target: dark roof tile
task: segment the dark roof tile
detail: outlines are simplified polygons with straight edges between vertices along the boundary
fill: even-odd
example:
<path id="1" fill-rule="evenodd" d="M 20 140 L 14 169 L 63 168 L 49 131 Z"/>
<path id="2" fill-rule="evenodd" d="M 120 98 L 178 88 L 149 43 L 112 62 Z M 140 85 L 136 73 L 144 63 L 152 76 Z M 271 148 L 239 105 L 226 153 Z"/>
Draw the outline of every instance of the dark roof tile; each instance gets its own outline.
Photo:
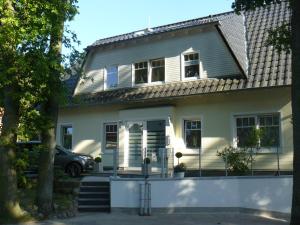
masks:
<path id="1" fill-rule="evenodd" d="M 242 16 L 238 16 L 231 12 L 203 18 L 168 25 L 155 28 L 141 36 L 137 37 L 134 32 L 127 34 L 96 41 L 93 45 L 87 48 L 99 46 L 130 39 L 139 38 L 143 36 L 166 32 L 212 22 L 220 21 L 220 28 L 224 35 L 230 47 L 234 53 L 243 69 L 246 69 L 247 79 L 243 78 L 237 79 L 201 79 L 193 81 L 168 83 L 160 85 L 156 85 L 143 87 L 123 88 L 109 91 L 104 91 L 94 94 L 85 94 L 78 96 L 79 103 L 74 102 L 70 104 L 105 104 L 125 102 L 141 100 L 149 100 L 157 98 L 168 98 L 178 96 L 185 96 L 206 93 L 253 88 L 268 87 L 287 85 L 291 85 L 291 55 L 284 52 L 279 53 L 271 46 L 265 46 L 264 41 L 268 36 L 267 31 L 271 28 L 277 26 L 286 20 L 290 20 L 290 10 L 286 2 L 281 2 L 283 3 L 271 5 L 271 7 L 263 8 L 247 12 Z M 72 78 L 72 80 L 66 82 L 69 86 L 73 86 L 76 79 Z M 242 40 L 246 40 L 248 52 L 243 46 Z M 240 32 L 243 27 L 246 33 L 241 32 L 237 35 L 237 28 Z M 243 39 L 242 35 L 245 35 L 245 39 Z M 243 22 L 244 27 L 240 26 Z M 247 57 L 249 61 L 245 60 Z"/>

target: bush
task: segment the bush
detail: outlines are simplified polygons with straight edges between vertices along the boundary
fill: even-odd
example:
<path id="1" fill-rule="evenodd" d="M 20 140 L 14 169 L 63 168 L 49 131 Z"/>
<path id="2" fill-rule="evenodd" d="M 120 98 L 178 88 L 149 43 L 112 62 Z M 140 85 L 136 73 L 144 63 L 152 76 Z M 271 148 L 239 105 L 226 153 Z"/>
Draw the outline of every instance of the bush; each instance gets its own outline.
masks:
<path id="1" fill-rule="evenodd" d="M 97 163 L 101 163 L 102 162 L 102 158 L 101 157 L 97 157 L 93 160 Z"/>
<path id="2" fill-rule="evenodd" d="M 248 173 L 250 169 L 249 170 L 249 166 L 254 160 L 254 159 L 253 155 L 249 154 L 248 150 L 247 148 L 239 149 L 229 146 L 230 147 L 226 147 L 221 151 L 217 151 L 217 156 L 221 157 L 226 164 L 227 162 L 227 169 L 235 175 L 244 175 Z"/>
<path id="3" fill-rule="evenodd" d="M 180 152 L 177 152 L 175 155 L 177 159 L 179 159 L 184 155 Z"/>
<path id="4" fill-rule="evenodd" d="M 186 165 L 183 163 L 181 163 L 177 165 L 174 167 L 174 172 L 176 173 L 181 172 L 185 172 L 186 170 Z"/>
<path id="5" fill-rule="evenodd" d="M 146 157 L 144 160 L 144 164 L 150 164 L 151 162 L 150 158 Z"/>

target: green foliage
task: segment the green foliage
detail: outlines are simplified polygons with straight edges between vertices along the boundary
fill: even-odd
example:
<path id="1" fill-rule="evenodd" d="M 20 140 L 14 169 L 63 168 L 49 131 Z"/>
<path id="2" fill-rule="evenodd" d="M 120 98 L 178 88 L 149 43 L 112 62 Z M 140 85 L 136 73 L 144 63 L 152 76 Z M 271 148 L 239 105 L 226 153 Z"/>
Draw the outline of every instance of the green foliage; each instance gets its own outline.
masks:
<path id="1" fill-rule="evenodd" d="M 102 158 L 101 157 L 97 157 L 93 160 L 97 163 L 101 163 L 102 162 Z"/>
<path id="2" fill-rule="evenodd" d="M 66 66 L 72 67 L 80 55 L 73 45 L 79 44 L 77 37 L 66 25 L 63 40 L 63 45 L 72 50 L 70 55 L 61 56 L 62 61 L 56 60 L 57 56 L 50 52 L 50 41 L 53 37 L 53 30 L 61 19 L 68 21 L 72 20 L 78 11 L 77 5 L 77 0 L 70 0 L 66 1 L 56 0 L 51 1 L 43 0 L 3 0 L 0 3 L 0 85 L 0 98 L 5 97 L 4 88 L 13 85 L 15 91 L 13 95 L 15 101 L 19 102 L 20 107 L 19 112 L 21 119 L 20 135 L 25 137 L 25 139 L 41 130 L 54 126 L 48 116 L 41 114 L 38 106 L 48 99 L 49 96 L 55 96 L 59 101 L 63 102 L 66 95 L 66 91 L 61 82 L 60 77 L 54 76 L 50 73 L 54 69 L 60 74 L 64 74 L 67 70 Z M 0 102 L 4 102 L 1 98 Z"/>
<path id="3" fill-rule="evenodd" d="M 254 161 L 254 159 L 249 153 L 247 148 L 238 149 L 230 146 L 229 147 L 225 147 L 222 151 L 217 151 L 217 156 L 221 157 L 226 164 L 227 168 L 232 174 L 237 175 L 244 175 L 248 173 L 250 169 L 249 168 L 249 164 Z"/>
<path id="4" fill-rule="evenodd" d="M 248 134 L 248 138 L 244 141 L 244 147 L 240 148 L 235 148 L 231 146 L 227 147 L 226 147 L 222 150 L 217 152 L 217 156 L 221 157 L 225 163 L 227 168 L 232 174 L 237 175 L 244 175 L 248 173 L 250 169 L 250 166 L 255 160 L 256 153 L 259 151 L 259 145 L 260 139 L 264 133 L 262 129 L 257 129 L 255 128 L 251 130 L 252 131 Z"/>
<path id="5" fill-rule="evenodd" d="M 150 158 L 146 157 L 144 160 L 144 164 L 150 164 L 151 162 Z"/>
<path id="6" fill-rule="evenodd" d="M 19 148 L 17 152 L 15 161 L 14 166 L 16 170 L 17 174 L 17 183 L 19 188 L 31 188 L 35 186 L 35 181 L 25 176 L 25 171 L 32 170 L 36 170 L 38 164 L 40 152 L 42 147 L 40 146 L 35 146 L 30 150 L 26 148 Z"/>
<path id="7" fill-rule="evenodd" d="M 174 172 L 176 173 L 181 172 L 185 172 L 187 168 L 185 164 L 183 163 L 181 163 L 177 165 L 174 167 Z"/>
<path id="8" fill-rule="evenodd" d="M 180 152 L 176 152 L 175 156 L 176 156 L 177 159 L 179 159 L 184 155 Z"/>
<path id="9" fill-rule="evenodd" d="M 269 35 L 265 43 L 265 45 L 270 46 L 274 46 L 274 47 L 278 52 L 285 51 L 288 53 L 290 53 L 291 48 L 292 34 L 290 21 L 286 22 L 284 22 L 280 25 L 279 26 L 272 29 L 268 30 Z M 233 4 L 232 3 L 232 7 L 238 15 L 240 12 L 245 11 L 254 10 L 259 7 L 268 7 L 272 4 L 275 3 L 279 3 L 283 1 L 288 1 L 286 0 L 235 0 Z M 292 0 L 289 0 L 290 4 Z"/>

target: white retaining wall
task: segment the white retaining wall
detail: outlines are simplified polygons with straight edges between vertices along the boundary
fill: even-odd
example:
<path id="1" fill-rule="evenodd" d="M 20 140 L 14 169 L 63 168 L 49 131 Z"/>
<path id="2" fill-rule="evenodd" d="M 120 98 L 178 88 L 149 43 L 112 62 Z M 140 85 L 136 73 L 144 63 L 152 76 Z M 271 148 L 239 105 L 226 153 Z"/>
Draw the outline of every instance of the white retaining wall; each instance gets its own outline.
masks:
<path id="1" fill-rule="evenodd" d="M 286 213 L 290 213 L 292 196 L 292 176 L 283 176 L 279 177 L 227 177 L 205 178 L 164 179 L 150 179 L 151 187 L 151 204 L 152 208 L 165 208 L 169 209 L 191 207 L 199 208 L 202 207 L 208 208 L 213 207 L 245 208 L 266 211 L 270 211 Z M 139 184 L 145 182 L 141 179 L 111 179 L 111 208 L 139 208 Z"/>

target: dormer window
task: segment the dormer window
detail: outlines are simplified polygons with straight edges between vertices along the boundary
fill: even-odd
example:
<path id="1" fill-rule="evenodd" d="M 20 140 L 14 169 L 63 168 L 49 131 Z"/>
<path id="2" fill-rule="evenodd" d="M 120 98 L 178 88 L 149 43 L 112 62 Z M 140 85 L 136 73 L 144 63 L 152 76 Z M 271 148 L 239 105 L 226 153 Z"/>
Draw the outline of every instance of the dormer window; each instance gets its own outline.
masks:
<path id="1" fill-rule="evenodd" d="M 144 62 L 136 63 L 134 64 L 135 72 L 135 84 L 141 84 L 148 83 L 148 62 L 146 61 Z"/>
<path id="2" fill-rule="evenodd" d="M 107 67 L 106 70 L 105 88 L 105 89 L 109 89 L 116 88 L 118 85 L 118 67 L 116 66 L 109 66 L 111 67 Z"/>
<path id="3" fill-rule="evenodd" d="M 150 61 L 151 67 L 151 82 L 163 82 L 165 79 L 165 63 L 164 59 L 155 59 Z"/>
<path id="4" fill-rule="evenodd" d="M 184 78 L 198 78 L 200 77 L 199 66 L 199 54 L 197 53 L 191 53 L 187 54 L 184 54 Z"/>
<path id="5" fill-rule="evenodd" d="M 136 63 L 134 65 L 134 83 L 135 85 L 153 83 L 159 83 L 164 82 L 165 78 L 165 62 L 164 58 L 160 58 L 158 59 L 154 59 L 147 61 Z"/>

